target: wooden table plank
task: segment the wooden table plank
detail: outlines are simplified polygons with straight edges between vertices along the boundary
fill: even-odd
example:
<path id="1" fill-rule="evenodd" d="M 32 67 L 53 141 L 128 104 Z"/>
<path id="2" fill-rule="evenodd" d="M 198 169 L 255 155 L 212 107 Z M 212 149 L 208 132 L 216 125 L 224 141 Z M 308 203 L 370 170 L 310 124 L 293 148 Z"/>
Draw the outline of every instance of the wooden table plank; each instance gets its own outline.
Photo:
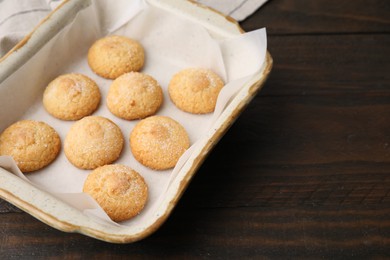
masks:
<path id="1" fill-rule="evenodd" d="M 308 0 L 293 1 L 289 0 L 277 0 L 278 3 L 269 2 L 260 10 L 241 23 L 244 29 L 249 31 L 262 27 L 268 27 L 268 35 L 280 35 L 303 34 L 317 35 L 330 34 L 352 34 L 359 33 L 370 34 L 390 32 L 390 3 L 386 0 L 356 0 L 352 1 L 348 0 L 318 0 L 314 1 Z"/>
<path id="2" fill-rule="evenodd" d="M 142 241 L 134 244 L 122 245 L 110 244 L 88 238 L 81 235 L 62 233 L 43 224 L 32 221 L 30 216 L 15 213 L 2 216 L 3 225 L 11 231 L 7 237 L 3 236 L 1 240 L 0 252 L 4 259 L 15 257 L 27 259 L 31 257 L 52 257 L 73 259 L 98 258 L 106 257 L 111 258 L 141 257 L 147 255 L 151 257 L 185 257 L 230 258 L 272 256 L 281 258 L 320 256 L 334 259 L 335 256 L 349 256 L 372 257 L 385 255 L 390 245 L 390 226 L 387 221 L 390 210 L 381 208 L 372 208 L 363 206 L 358 208 L 345 206 L 340 208 L 311 206 L 287 208 L 262 208 L 242 207 L 235 208 L 195 210 L 185 209 L 179 206 L 177 210 L 159 231 Z M 6 251 L 2 249 L 7 245 Z"/>
<path id="3" fill-rule="evenodd" d="M 306 97 L 302 96 L 276 97 L 267 97 L 255 99 L 241 119 L 242 125 L 237 124 L 232 130 L 230 142 L 234 142 L 234 147 L 245 149 L 248 144 L 251 150 L 247 151 L 248 160 L 253 159 L 263 163 L 284 165 L 289 164 L 319 164 L 339 162 L 357 162 L 361 161 L 382 162 L 390 162 L 390 148 L 389 122 L 390 114 L 390 104 L 384 102 L 390 99 L 388 95 L 381 99 L 376 99 L 369 96 L 356 98 L 331 96 L 327 97 L 319 96 Z M 255 153 L 254 157 L 249 157 L 251 152 Z"/>
<path id="4" fill-rule="evenodd" d="M 311 36 L 268 36 L 268 43 L 270 52 L 274 59 L 274 67 L 269 80 L 259 95 L 318 95 L 347 93 L 352 98 L 354 94 L 362 92 L 366 95 L 370 95 L 374 98 L 380 97 L 384 93 L 389 93 L 390 89 L 390 41 L 390 34 L 379 34 L 370 36 L 360 35 L 333 35 Z"/>

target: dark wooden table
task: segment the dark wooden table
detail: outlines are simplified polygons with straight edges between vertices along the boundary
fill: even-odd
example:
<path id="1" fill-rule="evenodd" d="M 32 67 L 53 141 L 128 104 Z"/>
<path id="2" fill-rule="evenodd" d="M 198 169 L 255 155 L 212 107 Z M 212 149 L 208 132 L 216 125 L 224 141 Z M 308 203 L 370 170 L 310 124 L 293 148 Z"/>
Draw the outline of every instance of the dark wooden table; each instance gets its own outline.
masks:
<path id="1" fill-rule="evenodd" d="M 88 259 L 94 257 L 118 258 L 141 257 L 214 258 L 289 258 L 299 257 L 332 259 L 390 257 L 390 0 L 271 0 L 267 4 L 240 25 L 247 31 L 267 26 L 269 50 L 274 59 L 274 68 L 266 85 L 220 142 L 200 169 L 168 221 L 153 235 L 137 243 L 120 245 L 106 243 L 80 235 L 60 232 L 42 223 L 5 202 L 0 201 L 0 258 L 45 258 Z"/>

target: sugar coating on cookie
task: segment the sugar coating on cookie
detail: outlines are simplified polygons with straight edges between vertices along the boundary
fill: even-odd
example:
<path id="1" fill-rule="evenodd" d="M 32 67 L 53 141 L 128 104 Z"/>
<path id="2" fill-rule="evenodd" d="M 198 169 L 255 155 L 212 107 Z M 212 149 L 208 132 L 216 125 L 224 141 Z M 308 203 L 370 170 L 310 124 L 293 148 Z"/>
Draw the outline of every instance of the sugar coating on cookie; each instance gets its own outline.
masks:
<path id="1" fill-rule="evenodd" d="M 195 68 L 189 68 L 180 71 L 173 76 L 169 84 L 168 89 L 169 94 L 172 101 L 178 108 L 186 112 L 197 114 L 203 114 L 213 112 L 215 108 L 219 92 L 220 92 L 224 85 L 223 80 L 215 73 L 211 69 Z"/>
<path id="2" fill-rule="evenodd" d="M 108 119 L 100 116 L 87 116 L 73 124 L 66 137 L 64 143 L 64 147 L 65 155 L 72 164 L 81 169 L 93 169 L 113 162 L 119 158 L 123 147 L 124 141 L 122 133 L 119 127 L 115 123 Z"/>
<path id="3" fill-rule="evenodd" d="M 97 40 L 91 47 L 88 52 L 88 63 L 91 69 L 97 74 L 105 78 L 114 79 L 125 73 L 133 71 L 139 71 L 143 66 L 145 57 L 143 46 L 137 41 L 123 36 L 111 35 Z"/>
<path id="4" fill-rule="evenodd" d="M 130 135 L 130 146 L 133 154 L 137 161 L 150 168 L 157 170 L 165 170 L 174 167 L 181 156 L 189 147 L 190 143 L 188 135 L 183 126 L 176 121 L 169 117 L 161 116 L 153 116 L 142 120 L 135 126 Z"/>
<path id="5" fill-rule="evenodd" d="M 101 96 L 98 86 L 93 80 L 86 76 L 81 74 L 72 73 L 70 74 L 61 75 L 49 83 L 44 92 L 43 97 L 43 104 L 47 112 L 59 119 L 66 120 L 77 120 L 93 113 L 97 108 L 100 102 Z"/>
<path id="6" fill-rule="evenodd" d="M 138 72 L 131 72 L 122 75 L 114 80 L 109 89 L 107 97 L 107 107 L 113 114 L 121 118 L 128 120 L 141 119 L 151 115 L 155 114 L 160 107 L 163 101 L 163 93 L 161 87 L 155 79 L 149 75 Z"/>
<path id="7" fill-rule="evenodd" d="M 25 173 L 38 170 L 50 164 L 58 156 L 61 146 L 61 141 L 59 136 L 55 130 L 50 126 L 43 122 L 31 120 L 21 120 L 6 128 L 0 136 L 0 155 L 7 155 L 12 156 L 20 170 Z"/>
<path id="8" fill-rule="evenodd" d="M 127 220 L 139 214 L 146 204 L 148 197 L 148 188 L 146 182 L 140 174 L 125 165 L 114 164 L 112 165 L 107 165 L 97 168 L 88 175 L 83 187 L 83 191 L 94 198 L 112 220 L 117 222 Z"/>

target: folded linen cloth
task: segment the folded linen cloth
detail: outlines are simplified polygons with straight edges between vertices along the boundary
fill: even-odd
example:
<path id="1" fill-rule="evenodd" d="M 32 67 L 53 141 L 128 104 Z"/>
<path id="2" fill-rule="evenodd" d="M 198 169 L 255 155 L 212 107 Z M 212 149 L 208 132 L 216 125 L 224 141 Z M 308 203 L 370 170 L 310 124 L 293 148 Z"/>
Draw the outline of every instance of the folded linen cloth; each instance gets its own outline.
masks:
<path id="1" fill-rule="evenodd" d="M 0 58 L 6 53 L 29 32 L 33 29 L 35 25 L 47 15 L 51 10 L 50 5 L 44 0 L 0 0 Z"/>
<path id="2" fill-rule="evenodd" d="M 238 21 L 242 21 L 256 11 L 260 7 L 268 1 L 266 0 L 228 0 L 230 1 L 222 0 L 196 0 L 200 3 L 213 8 L 219 11 L 224 14 L 228 15 L 232 17 Z"/>
<path id="3" fill-rule="evenodd" d="M 50 12 L 63 1 L 61 0 L 0 0 L 0 58 L 4 55 L 29 32 Z M 209 6 L 219 11 L 224 14 L 228 15 L 239 21 L 243 20 L 254 12 L 268 0 L 231 0 L 227 1 L 223 0 L 198 0 L 199 3 Z"/>

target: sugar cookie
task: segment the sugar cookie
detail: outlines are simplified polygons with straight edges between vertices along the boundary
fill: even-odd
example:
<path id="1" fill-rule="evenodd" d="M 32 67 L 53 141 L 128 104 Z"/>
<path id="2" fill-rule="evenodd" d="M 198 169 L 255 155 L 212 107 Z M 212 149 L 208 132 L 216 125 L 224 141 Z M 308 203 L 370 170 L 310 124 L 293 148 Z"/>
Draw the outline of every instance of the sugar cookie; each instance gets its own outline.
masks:
<path id="1" fill-rule="evenodd" d="M 107 97 L 107 107 L 113 114 L 121 118 L 128 120 L 141 119 L 151 115 L 155 114 L 160 107 L 163 101 L 163 93 L 161 88 L 157 81 L 152 77 L 146 74 L 137 72 L 131 72 L 122 75 L 114 80 L 109 89 Z"/>
<path id="2" fill-rule="evenodd" d="M 112 220 L 117 222 L 129 219 L 137 215 L 144 207 L 148 198 L 148 188 L 146 183 L 141 175 L 129 167 L 124 165 L 107 165 L 99 167 L 89 174 L 84 184 L 83 191 L 94 198 Z"/>
<path id="3" fill-rule="evenodd" d="M 29 120 L 21 120 L 6 128 L 0 136 L 0 155 L 8 155 L 13 157 L 21 171 L 25 173 L 38 170 L 50 164 L 57 156 L 61 147 L 61 141 L 59 136 L 53 128 L 44 122 Z"/>
<path id="4" fill-rule="evenodd" d="M 100 166 L 112 163 L 113 162 L 118 159 L 122 150 L 124 141 L 120 128 L 113 122 L 106 118 L 98 116 L 88 116 L 74 123 L 70 129 L 64 141 L 64 147 L 65 155 L 72 164 L 81 169 L 94 169 Z"/>
<path id="5" fill-rule="evenodd" d="M 111 35 L 98 40 L 90 47 L 88 54 L 88 64 L 95 73 L 105 78 L 114 79 L 125 73 L 132 71 L 138 71 L 144 66 L 144 49 L 140 43 L 132 39 L 123 36 Z"/>
<path id="6" fill-rule="evenodd" d="M 100 102 L 101 96 L 99 89 L 95 82 L 87 76 L 80 74 L 73 73 L 69 74 L 61 75 L 49 83 L 43 94 L 43 104 L 48 113 L 49 113 L 55 117 L 64 120 L 78 120 L 85 116 L 92 114 L 97 108 Z"/>
<path id="7" fill-rule="evenodd" d="M 150 168 L 157 170 L 162 170 L 174 167 L 182 154 L 188 149 L 190 143 L 188 135 L 184 127 L 174 120 L 168 117 L 162 116 L 153 116 L 142 120 L 135 126 L 130 135 L 130 146 L 133 154 L 137 161 Z"/>
<path id="8" fill-rule="evenodd" d="M 218 95 L 224 85 L 224 83 L 220 77 L 212 71 L 208 69 L 196 68 L 190 68 L 181 71 L 174 75 L 169 83 L 168 90 L 172 102 L 180 109 L 187 112 L 197 114 L 203 114 L 213 112 L 216 105 Z"/>

